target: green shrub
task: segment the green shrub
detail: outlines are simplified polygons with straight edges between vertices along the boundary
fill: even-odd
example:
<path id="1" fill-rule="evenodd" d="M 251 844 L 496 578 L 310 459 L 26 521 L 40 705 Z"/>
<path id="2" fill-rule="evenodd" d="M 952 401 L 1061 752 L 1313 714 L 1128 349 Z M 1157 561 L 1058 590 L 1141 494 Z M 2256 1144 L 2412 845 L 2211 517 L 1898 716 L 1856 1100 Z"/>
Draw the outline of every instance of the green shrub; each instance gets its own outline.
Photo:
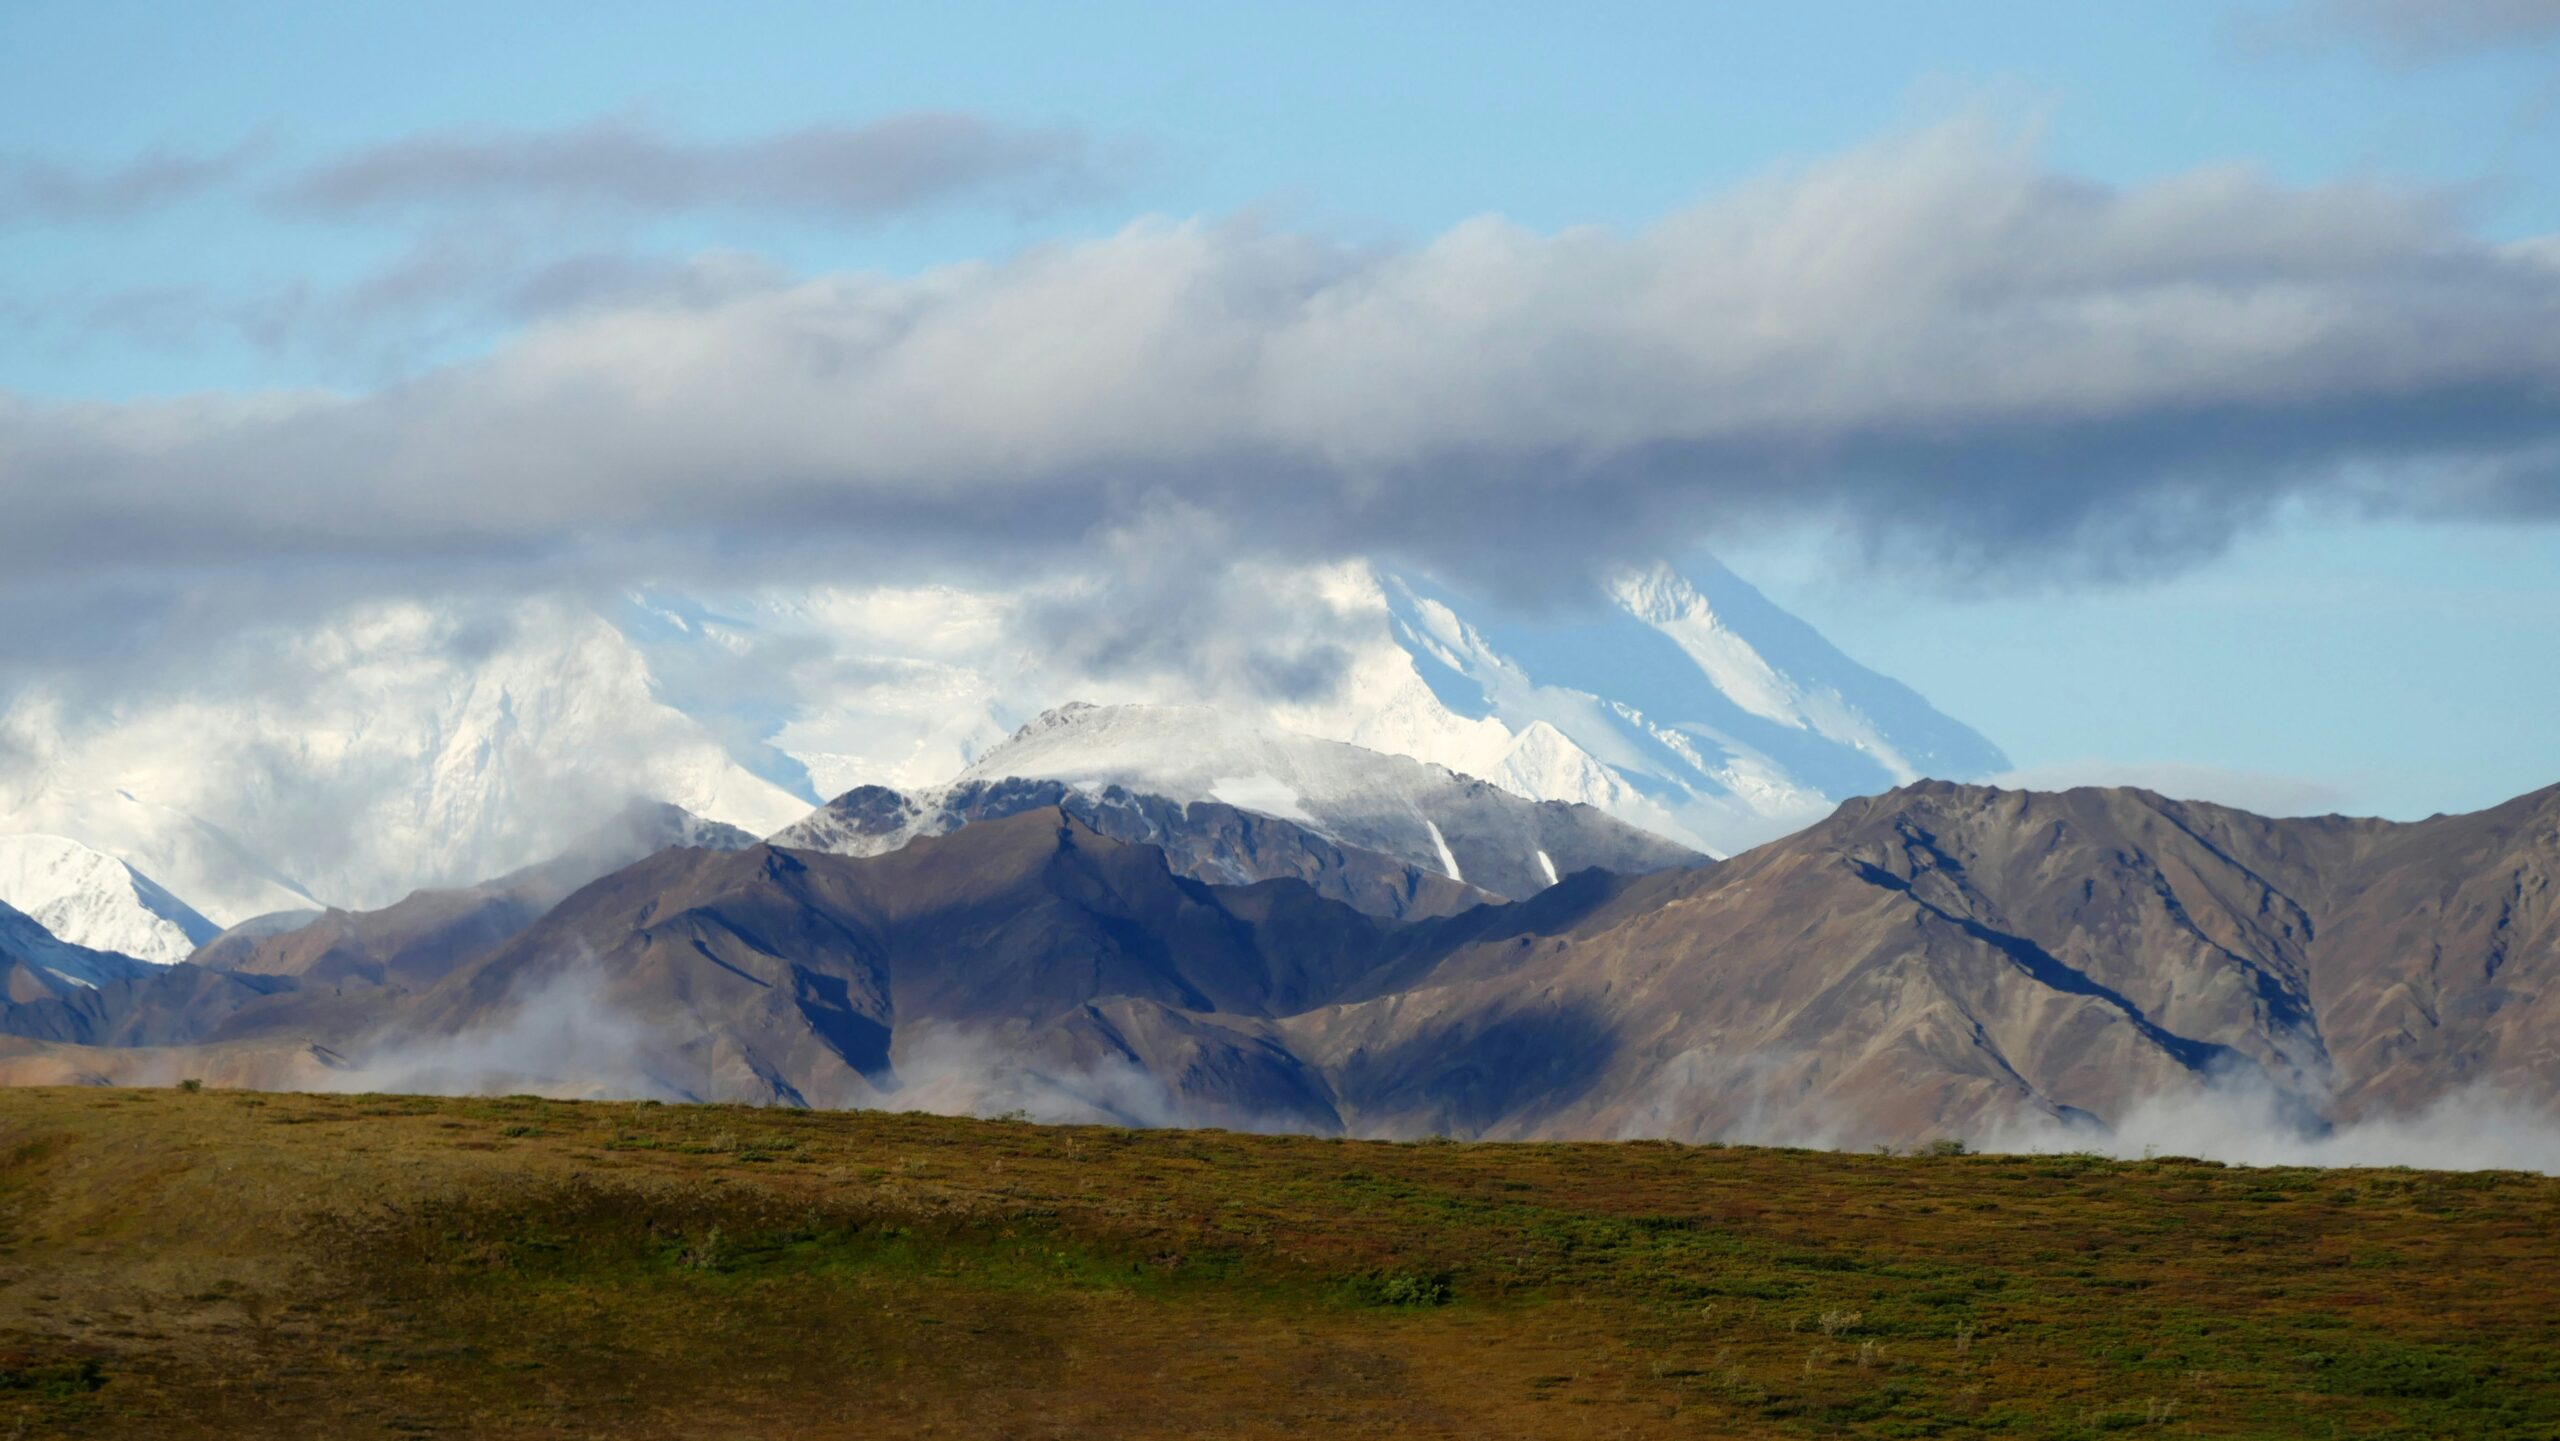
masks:
<path id="1" fill-rule="evenodd" d="M 1446 1272 L 1428 1273 L 1404 1270 L 1374 1272 L 1360 1278 L 1349 1287 L 1353 1299 L 1363 1305 L 1391 1308 L 1430 1308 L 1448 1304 L 1455 1298 L 1450 1277 Z"/>
<path id="2" fill-rule="evenodd" d="M 0 1392 L 32 1393 L 54 1399 L 66 1399 L 96 1391 L 105 1385 L 106 1378 L 99 1360 L 84 1357 L 65 1361 L 0 1368 Z"/>

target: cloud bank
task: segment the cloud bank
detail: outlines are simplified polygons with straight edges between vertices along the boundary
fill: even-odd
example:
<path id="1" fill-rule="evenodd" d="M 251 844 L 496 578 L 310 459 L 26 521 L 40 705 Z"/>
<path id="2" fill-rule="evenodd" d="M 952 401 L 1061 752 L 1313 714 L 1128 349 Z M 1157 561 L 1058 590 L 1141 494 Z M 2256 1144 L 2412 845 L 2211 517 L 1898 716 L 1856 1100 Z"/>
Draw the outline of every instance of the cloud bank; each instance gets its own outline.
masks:
<path id="1" fill-rule="evenodd" d="M 1837 525 L 1879 563 L 2042 584 L 2185 564 L 2295 497 L 2394 513 L 2552 519 L 2560 499 L 2560 251 L 2481 240 L 2439 198 L 2375 186 L 2287 187 L 2244 169 L 2210 169 L 2117 189 L 2053 173 L 2026 145 L 1982 124 L 1958 121 L 1760 180 L 1634 231 L 1537 231 L 1485 217 L 1411 247 L 1363 250 L 1244 222 L 1148 219 L 1105 237 L 907 277 L 741 271 L 718 285 L 637 290 L 529 328 L 484 358 L 367 392 L 225 394 L 107 405 L 0 398 L 0 615 L 75 589 L 252 586 L 328 572 L 368 586 L 555 584 L 564 576 L 982 573 L 1072 563 L 1174 508 L 1237 553 L 1293 560 L 1383 551 L 1495 588 L 1540 587 L 1772 523 Z M 571 160 L 498 161 L 458 154 L 357 167 L 324 192 L 344 199 L 529 185 Z M 597 193 L 646 199 L 661 181 L 599 179 Z M 688 160 L 663 193 L 705 193 Z"/>

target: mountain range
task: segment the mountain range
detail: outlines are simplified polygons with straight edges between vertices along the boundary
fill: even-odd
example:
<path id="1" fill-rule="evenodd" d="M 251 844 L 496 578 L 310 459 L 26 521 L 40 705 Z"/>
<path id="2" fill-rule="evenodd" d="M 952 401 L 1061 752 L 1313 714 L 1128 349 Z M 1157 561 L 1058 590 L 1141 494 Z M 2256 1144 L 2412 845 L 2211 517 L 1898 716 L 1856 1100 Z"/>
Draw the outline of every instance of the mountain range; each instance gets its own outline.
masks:
<path id="1" fill-rule="evenodd" d="M 2310 1131 L 2495 1093 L 2548 1113 L 2560 1091 L 2559 1016 L 2541 998 L 2560 963 L 2560 786 L 2478 814 L 2408 824 L 2336 818 L 2276 820 L 2126 789 L 2036 793 L 1923 781 L 1846 803 L 1815 827 L 1740 855 L 1633 875 L 1585 868 L 1524 898 L 1388 916 L 1329 895 L 1298 875 L 1222 884 L 1180 873 L 1162 847 L 1108 836 L 1060 804 L 991 815 L 866 856 L 763 843 L 730 850 L 672 845 L 592 880 L 505 937 L 370 971 L 268 937 L 251 965 L 188 964 L 0 1008 L 6 1080 L 128 1080 L 196 1075 L 227 1084 L 551 1090 L 1357 1132 L 1501 1137 L 1656 1136 L 1890 1144 L 2046 1130 L 2092 1137 L 2147 1103 L 2255 1095 Z"/>
<path id="2" fill-rule="evenodd" d="M 858 788 L 773 838 L 778 845 L 860 856 L 881 854 L 968 823 L 1042 806 L 1061 806 L 1099 832 L 1163 848 L 1174 868 L 1195 878 L 1236 884 L 1295 875 L 1336 899 L 1391 915 L 1443 912 L 1486 898 L 1523 899 L 1555 884 L 1562 873 L 1591 868 L 1634 874 L 1695 862 L 1700 854 L 1584 804 L 1535 800 L 1442 767 L 1345 743 L 1247 727 L 1208 707 L 1100 706 L 1078 703 L 1045 712 L 945 785 L 911 798 L 879 787 Z"/>
<path id="3" fill-rule="evenodd" d="M 659 800 L 759 836 L 775 833 L 825 801 L 868 784 L 924 801 L 1065 699 L 1214 708 L 1236 734 L 1289 734 L 1435 765 L 1525 800 L 1585 804 L 1687 850 L 1728 853 L 1810 824 L 1842 799 L 1925 776 L 1983 778 L 2006 768 L 1999 750 L 1904 687 L 1854 663 L 1720 566 L 1704 560 L 1622 576 L 1589 598 L 1519 619 L 1381 565 L 1362 563 L 1258 575 L 1253 626 L 1208 611 L 1189 621 L 1180 656 L 1093 656 L 1056 643 L 1053 595 L 931 587 L 809 588 L 706 597 L 652 590 L 597 605 L 564 599 L 376 605 L 173 658 L 104 692 L 51 681 L 0 696 L 0 834 L 69 838 L 133 869 L 196 914 L 170 926 L 233 926 L 269 913 L 382 907 L 416 889 L 469 886 L 556 854 L 629 799 Z M 1213 802 L 1216 777 L 1146 776 L 1154 793 Z M 47 902 L 0 865 L 0 898 L 32 911 Z M 1295 637 L 1307 654 L 1269 665 L 1255 648 Z M 1438 858 L 1402 842 L 1385 849 L 1430 868 Z M 1491 878 L 1458 858 L 1470 885 Z"/>
<path id="4" fill-rule="evenodd" d="M 2559 950 L 2560 791 L 2424 823 L 2262 816 L 2133 790 L 2012 791 L 1962 781 L 2007 764 L 1982 737 L 1839 653 L 1719 566 L 1626 573 L 1595 603 L 1531 621 L 1493 618 L 1421 578 L 1366 564 L 1260 577 L 1325 662 L 1285 685 L 1238 688 L 1196 658 L 1149 672 L 1041 650 L 1048 597 L 931 590 L 765 592 L 715 603 L 653 591 L 598 609 L 548 599 L 494 615 L 379 609 L 169 679 L 159 699 L 85 709 L 63 694 L 20 693 L 0 716 L 0 1078 L 630 1094 L 1412 1135 L 1732 1137 L 1848 1144 L 2098 1135 L 2155 1106 L 2245 1104 L 2302 1133 L 2490 1099 L 2547 1114 L 2560 1077 L 2540 990 Z"/>

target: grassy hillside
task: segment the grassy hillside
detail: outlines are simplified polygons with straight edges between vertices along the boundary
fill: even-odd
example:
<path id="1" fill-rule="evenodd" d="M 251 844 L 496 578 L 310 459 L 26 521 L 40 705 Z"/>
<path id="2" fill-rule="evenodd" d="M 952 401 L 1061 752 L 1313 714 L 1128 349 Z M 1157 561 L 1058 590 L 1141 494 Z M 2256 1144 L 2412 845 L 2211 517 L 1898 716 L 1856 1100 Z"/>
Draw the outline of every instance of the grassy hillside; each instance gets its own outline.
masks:
<path id="1" fill-rule="evenodd" d="M 2180 1160 L 1863 1156 L 1657 1145 L 1409 1145 L 648 1104 L 92 1090 L 0 1090 L 0 1434 L 163 1437 L 208 1434 L 750 1436 L 1197 1434 L 2080 1436 L 2127 1430 L 2198 1436 L 2548 1436 L 2560 1432 L 2560 1181 L 2508 1174 L 2238 1170 Z"/>

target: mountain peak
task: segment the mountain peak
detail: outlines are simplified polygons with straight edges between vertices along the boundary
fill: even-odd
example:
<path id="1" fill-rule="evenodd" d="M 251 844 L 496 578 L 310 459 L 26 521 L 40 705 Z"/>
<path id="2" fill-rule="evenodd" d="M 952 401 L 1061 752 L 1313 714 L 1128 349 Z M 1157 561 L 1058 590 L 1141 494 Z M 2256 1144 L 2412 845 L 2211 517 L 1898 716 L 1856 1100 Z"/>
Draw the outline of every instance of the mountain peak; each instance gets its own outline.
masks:
<path id="1" fill-rule="evenodd" d="M 1079 700 L 1072 700 L 1044 710 L 1034 719 L 1016 730 L 1011 739 L 1020 740 L 1045 732 L 1074 725 L 1105 709 L 1095 703 Z"/>
<path id="2" fill-rule="evenodd" d="M 211 656 L 201 675 L 279 675 L 264 693 L 202 688 L 94 716 L 23 694 L 0 714 L 41 770 L 40 783 L 0 787 L 0 830 L 68 834 L 141 869 L 216 923 L 315 905 L 381 906 L 418 888 L 463 886 L 555 853 L 573 837 L 562 822 L 637 791 L 763 836 L 868 782 L 919 799 L 959 777 L 996 780 L 1032 747 L 1091 749 L 1094 737 L 1127 728 L 1128 739 L 1205 701 L 1225 737 L 1275 735 L 1350 744 L 1535 800 L 1582 804 L 1692 850 L 1732 852 L 1815 821 L 1840 800 L 1920 775 L 1987 776 L 2005 768 L 1995 748 L 1906 689 L 1856 664 L 1723 568 L 1703 559 L 1633 572 L 1574 614 L 1509 615 L 1363 561 L 1282 576 L 1273 591 L 1340 655 L 1338 684 L 1302 695 L 1244 694 L 1177 661 L 1147 675 L 1098 676 L 1024 629 L 1025 593 L 905 588 L 777 590 L 693 599 L 657 590 L 604 616 L 554 598 L 511 606 L 493 650 L 474 617 L 411 605 L 352 611 L 282 641 L 279 656 Z M 1278 771 L 1227 769 L 1192 787 L 1133 786 L 1134 792 L 1211 798 L 1282 819 L 1307 810 Z M 1131 711 L 1078 699 L 1105 685 L 1173 704 Z M 187 753 L 142 763 L 159 736 L 184 733 Z M 1471 884 L 1485 875 L 1460 852 L 1455 866 Z M 1439 864 L 1426 835 L 1415 861 Z"/>
<path id="3" fill-rule="evenodd" d="M 220 930 L 209 919 L 127 863 L 75 840 L 51 834 L 0 835 L 0 898 L 62 941 L 89 949 L 114 952 L 162 964 L 178 962 Z"/>
<path id="4" fill-rule="evenodd" d="M 5 902 L 0 902 L 0 993 L 0 1001 L 18 1003 L 93 989 L 151 972 L 154 965 L 122 953 L 83 946 L 60 939 L 35 919 Z"/>

